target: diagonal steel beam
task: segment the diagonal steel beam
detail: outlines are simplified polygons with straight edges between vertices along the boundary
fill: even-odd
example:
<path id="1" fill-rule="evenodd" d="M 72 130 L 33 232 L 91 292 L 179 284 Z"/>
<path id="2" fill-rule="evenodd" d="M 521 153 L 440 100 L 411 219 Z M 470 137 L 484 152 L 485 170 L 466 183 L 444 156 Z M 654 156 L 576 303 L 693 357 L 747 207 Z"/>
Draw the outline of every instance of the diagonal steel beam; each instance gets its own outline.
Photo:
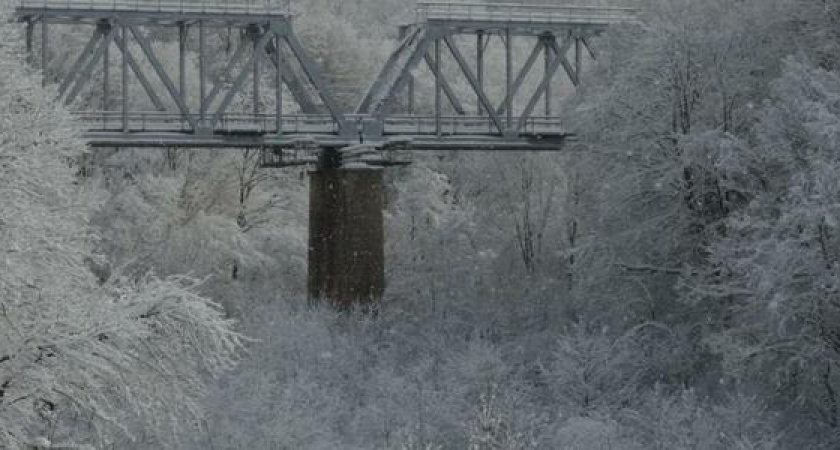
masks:
<path id="1" fill-rule="evenodd" d="M 241 61 L 248 46 L 248 41 L 245 39 L 240 39 L 239 43 L 232 57 L 228 62 L 211 90 L 204 103 L 207 109 L 210 109 L 216 98 L 224 86 L 223 80 L 229 78 L 234 69 Z"/>
<path id="2" fill-rule="evenodd" d="M 545 47 L 539 39 L 534 48 L 516 78 L 511 88 L 511 98 L 515 97 L 521 88 L 525 80 L 530 73 L 537 59 Z M 503 103 L 497 110 L 497 114 L 500 116 L 506 112 L 506 105 Z"/>
<path id="3" fill-rule="evenodd" d="M 266 50 L 269 55 L 275 55 L 269 61 L 276 69 L 279 63 L 282 78 L 292 95 L 304 114 L 316 114 L 320 112 L 317 105 L 309 93 L 306 86 L 301 81 L 292 68 L 288 67 L 283 60 L 282 52 L 278 50 L 276 42 L 270 41 L 267 45 Z"/>
<path id="4" fill-rule="evenodd" d="M 544 73 L 549 73 L 553 59 L 552 54 L 553 56 L 554 49 L 547 43 L 557 38 L 553 35 L 543 35 L 541 39 L 544 45 L 545 53 L 545 64 Z M 550 82 L 547 86 L 543 96 L 545 101 L 545 116 L 552 116 L 552 106 L 551 97 L 552 87 Z M 560 50 L 565 53 L 570 47 L 569 42 L 565 41 L 563 49 Z"/>
<path id="5" fill-rule="evenodd" d="M 440 74 L 440 85 L 446 96 L 458 115 L 465 115 L 466 112 L 453 89 L 442 72 Z M 427 51 L 424 55 L 424 59 L 428 67 L 436 77 L 438 76 L 435 70 L 435 62 L 429 53 Z"/>
<path id="6" fill-rule="evenodd" d="M 484 41 L 482 51 L 486 52 L 490 45 L 493 34 L 492 31 L 491 33 L 487 33 L 485 34 L 486 38 Z"/>
<path id="7" fill-rule="evenodd" d="M 583 37 L 581 38 L 580 38 L 584 46 L 588 52 L 592 59 L 598 59 L 598 53 L 596 48 L 592 45 L 588 39 L 588 38 Z"/>
<path id="8" fill-rule="evenodd" d="M 134 57 L 129 48 L 124 40 L 127 34 L 123 33 L 115 37 L 116 44 L 122 55 L 124 57 L 132 72 L 135 75 L 157 110 L 162 111 L 166 111 L 166 108 L 160 98 L 155 91 L 139 64 Z"/>
<path id="9" fill-rule="evenodd" d="M 406 62 L 396 80 L 384 97 L 381 97 L 382 101 L 377 105 L 372 113 L 379 121 L 383 121 L 388 114 L 396 99 L 397 95 L 408 83 L 412 78 L 412 72 L 420 62 L 423 57 L 428 51 L 428 47 L 435 39 L 426 34 L 422 39 Z"/>
<path id="10" fill-rule="evenodd" d="M 80 71 L 104 35 L 101 27 L 97 27 L 89 40 L 83 49 L 80 55 L 73 64 L 68 72 L 67 77 L 63 80 L 59 86 L 59 98 L 64 97 L 69 87 L 75 80 Z"/>
<path id="11" fill-rule="evenodd" d="M 258 59 L 261 49 L 264 49 L 267 43 L 274 35 L 269 32 L 265 32 L 254 44 L 254 52 L 252 52 L 236 78 L 232 87 L 227 91 L 218 108 L 215 112 L 211 124 L 211 128 L 215 128 L 216 124 L 219 122 L 229 106 L 235 94 L 240 91 L 245 81 L 249 74 L 253 73 L 251 66 L 254 61 Z"/>
<path id="12" fill-rule="evenodd" d="M 78 78 L 72 89 L 69 92 L 64 101 L 64 105 L 69 105 L 74 101 L 76 97 L 87 84 L 90 80 L 94 66 L 102 59 L 106 50 L 110 45 L 114 36 L 115 28 L 111 27 L 108 32 L 100 42 L 98 46 L 80 73 Z"/>
<path id="13" fill-rule="evenodd" d="M 250 55 L 247 59 L 245 65 L 241 69 L 230 89 L 228 89 L 221 101 L 220 105 L 214 113 L 210 123 L 211 129 L 215 129 L 215 127 L 221 120 L 236 93 L 241 90 L 242 87 L 251 70 L 249 66 L 255 57 L 254 55 Z"/>
<path id="14" fill-rule="evenodd" d="M 395 65 L 402 53 L 418 36 L 422 31 L 421 27 L 416 27 L 402 39 L 400 43 L 389 56 L 381 71 L 367 90 L 362 100 L 355 113 L 360 114 L 368 110 L 373 100 L 373 96 L 380 90 L 390 74 L 390 70 L 395 67 Z"/>
<path id="15" fill-rule="evenodd" d="M 199 127 L 196 121 L 192 116 L 184 100 L 181 96 L 172 80 L 166 72 L 161 63 L 154 53 L 146 37 L 142 35 L 134 25 L 126 25 L 131 32 L 143 52 L 150 63 L 178 108 L 183 118 L 187 120 L 194 131 Z"/>
<path id="16" fill-rule="evenodd" d="M 483 107 L 490 117 L 491 121 L 501 134 L 505 134 L 505 128 L 500 119 L 498 114 L 495 113 L 495 109 L 482 88 L 481 88 L 475 75 L 470 68 L 466 60 L 453 40 L 448 36 L 444 36 L 443 39 L 453 56 L 456 60 L 460 67 L 462 72 L 465 76 L 481 102 Z"/>
<path id="17" fill-rule="evenodd" d="M 275 89 L 280 89 L 280 91 L 274 93 L 276 94 L 275 99 L 280 107 L 282 108 L 282 91 L 284 83 L 282 75 L 283 74 L 282 65 L 278 71 L 278 62 L 275 58 L 276 54 L 272 54 L 268 49 L 267 46 L 258 51 L 258 56 L 261 60 L 269 65 L 276 72 L 272 78 L 274 82 Z M 269 41 L 269 43 L 277 39 L 274 35 Z M 282 109 L 276 112 L 282 115 Z"/>
<path id="18" fill-rule="evenodd" d="M 315 88 L 321 99 L 334 121 L 341 126 L 345 125 L 343 115 L 332 98 L 322 77 L 319 70 L 302 46 L 293 33 L 287 32 L 277 25 L 272 25 L 272 29 L 286 44 L 289 47 L 309 81 Z"/>
<path id="19" fill-rule="evenodd" d="M 275 86 L 275 126 L 277 135 L 282 135 L 283 108 L 283 88 L 284 84 L 282 74 L 283 63 L 280 55 L 278 51 L 277 56 L 274 78 Z M 273 60 L 263 47 L 261 54 L 265 56 L 269 61 Z M 276 44 L 281 40 L 275 35 L 269 43 Z"/>
<path id="20" fill-rule="evenodd" d="M 566 54 L 571 47 L 574 38 L 569 38 L 564 41 L 562 48 L 558 46 L 555 39 L 551 39 L 546 42 L 558 58 L 559 62 L 564 68 L 565 71 L 571 80 L 574 86 L 578 87 L 579 83 L 578 75 L 572 64 L 567 60 Z"/>
<path id="21" fill-rule="evenodd" d="M 540 84 L 523 111 L 518 121 L 516 131 L 520 130 L 525 126 L 526 122 L 531 116 L 539 100 L 547 91 L 551 81 L 562 63 L 564 57 L 557 47 L 555 39 L 545 40 L 545 46 L 556 49 L 554 57 L 547 69 Z"/>

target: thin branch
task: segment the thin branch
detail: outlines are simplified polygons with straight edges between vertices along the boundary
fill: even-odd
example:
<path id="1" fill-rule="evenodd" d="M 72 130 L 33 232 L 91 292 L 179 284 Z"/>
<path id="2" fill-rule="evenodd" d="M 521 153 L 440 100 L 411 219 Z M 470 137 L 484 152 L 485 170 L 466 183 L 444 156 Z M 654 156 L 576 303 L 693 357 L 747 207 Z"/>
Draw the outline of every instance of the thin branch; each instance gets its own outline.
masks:
<path id="1" fill-rule="evenodd" d="M 675 268 L 662 267 L 646 265 L 630 265 L 622 263 L 616 263 L 615 265 L 619 267 L 623 270 L 629 272 L 639 272 L 658 273 L 662 273 L 676 275 L 680 275 L 684 272 L 681 269 Z"/>

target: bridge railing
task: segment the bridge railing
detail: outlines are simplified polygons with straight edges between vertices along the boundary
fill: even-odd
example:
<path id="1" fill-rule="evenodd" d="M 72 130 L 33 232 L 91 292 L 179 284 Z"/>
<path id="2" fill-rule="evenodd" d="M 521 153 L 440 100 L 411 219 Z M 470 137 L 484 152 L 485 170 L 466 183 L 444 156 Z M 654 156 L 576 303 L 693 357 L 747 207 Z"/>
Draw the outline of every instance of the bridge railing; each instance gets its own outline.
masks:
<path id="1" fill-rule="evenodd" d="M 207 0 L 19 0 L 18 8 L 28 10 L 38 9 L 49 10 L 75 10 L 98 11 L 133 12 L 150 12 L 188 14 L 192 13 L 213 14 L 270 15 L 286 15 L 290 14 L 287 0 L 235 0 L 231 2 Z"/>
<path id="2" fill-rule="evenodd" d="M 134 133 L 141 132 L 157 132 L 188 133 L 192 131 L 190 124 L 186 117 L 179 114 L 162 112 L 128 112 L 124 119 L 121 111 L 87 111 L 75 113 L 75 117 L 93 131 L 121 132 L 127 130 Z M 436 135 L 439 131 L 441 135 L 488 136 L 498 135 L 498 130 L 488 117 L 478 116 L 442 116 L 439 120 L 433 116 L 403 116 L 397 115 L 388 117 L 383 124 L 385 135 Z M 267 134 L 276 132 L 277 123 L 275 114 L 230 113 L 222 115 L 213 127 L 213 133 L 244 133 Z M 283 133 L 300 134 L 336 135 L 340 132 L 338 124 L 328 115 L 293 115 L 283 115 L 281 120 Z M 519 133 L 528 135 L 561 133 L 563 128 L 560 120 L 554 117 L 536 117 L 527 117 Z M 343 118 L 352 126 L 356 125 L 361 131 L 362 122 L 370 117 L 365 115 L 348 115 Z M 189 117 L 197 122 L 201 119 L 197 114 Z M 515 117 L 514 124 L 520 119 Z"/>
<path id="3" fill-rule="evenodd" d="M 552 6 L 503 3 L 433 2 L 420 2 L 417 8 L 417 19 L 418 23 L 433 21 L 449 21 L 453 20 L 464 21 L 510 22 L 521 23 L 546 23 L 569 24 L 605 25 L 636 21 L 636 10 L 632 8 L 618 7 L 578 6 Z"/>
<path id="4" fill-rule="evenodd" d="M 443 135 L 490 136 L 499 134 L 498 130 L 490 118 L 485 116 L 441 116 L 439 133 Z M 389 116 L 384 123 L 384 132 L 389 135 L 400 134 L 433 135 L 438 133 L 438 120 L 433 116 Z M 555 117 L 543 117 L 536 116 L 526 118 L 519 133 L 524 134 L 559 134 L 562 130 L 562 121 Z M 514 124 L 518 123 L 520 117 L 514 117 Z"/>
<path id="5" fill-rule="evenodd" d="M 84 111 L 74 113 L 74 116 L 91 130 L 102 131 L 124 131 L 124 125 L 131 132 L 162 132 L 187 133 L 192 131 L 188 118 L 180 114 L 161 112 L 130 112 L 126 114 L 124 123 L 122 111 Z M 272 114 L 245 114 L 232 113 L 222 115 L 212 128 L 215 133 L 240 133 L 244 132 L 264 134 L 276 132 L 276 116 Z M 281 120 L 283 133 L 335 134 L 339 132 L 338 126 L 329 115 L 284 115 Z M 196 122 L 200 121 L 200 115 L 189 115 Z M 206 119 L 211 120 L 212 115 L 208 115 Z"/>

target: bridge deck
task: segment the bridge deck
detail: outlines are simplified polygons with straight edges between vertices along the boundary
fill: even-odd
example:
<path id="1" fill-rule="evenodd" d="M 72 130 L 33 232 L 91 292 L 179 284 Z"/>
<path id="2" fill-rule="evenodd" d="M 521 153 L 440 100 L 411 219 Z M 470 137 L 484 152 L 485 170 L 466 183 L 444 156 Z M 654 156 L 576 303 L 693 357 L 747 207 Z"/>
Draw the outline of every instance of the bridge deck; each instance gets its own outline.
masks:
<path id="1" fill-rule="evenodd" d="M 178 133 L 128 133 L 89 131 L 82 134 L 91 147 L 114 148 L 196 148 L 200 149 L 215 148 L 228 149 L 259 148 L 264 149 L 293 148 L 331 148 L 340 149 L 359 144 L 360 140 L 329 135 L 293 134 L 241 134 L 201 136 Z M 536 136 L 509 138 L 489 136 L 415 135 L 407 134 L 376 142 L 364 142 L 380 149 L 395 146 L 412 150 L 481 151 L 559 151 L 573 135 Z"/>
<path id="2" fill-rule="evenodd" d="M 592 27 L 603 27 L 614 24 L 631 22 L 636 20 L 634 8 L 586 6 L 551 6 L 503 3 L 429 2 L 420 2 L 417 8 L 417 23 L 428 23 L 464 25 L 476 24 L 523 25 L 533 25 L 559 27 L 577 26 Z"/>
<path id="3" fill-rule="evenodd" d="M 263 22 L 288 19 L 291 15 L 287 6 L 275 5 L 265 0 L 235 0 L 231 2 L 199 0 L 19 0 L 15 13 L 19 18 L 36 17 L 44 17 L 59 21 L 64 19 L 70 22 L 91 21 L 115 16 L 164 22 L 204 20 L 209 24 L 230 24 Z"/>
<path id="4" fill-rule="evenodd" d="M 74 113 L 77 119 L 93 130 L 106 131 L 125 131 L 124 124 L 129 132 L 176 132 L 187 133 L 192 132 L 187 118 L 179 113 L 157 112 L 127 112 L 125 125 L 121 111 L 94 112 L 85 111 Z M 277 126 L 275 113 L 256 114 L 248 113 L 229 113 L 221 116 L 212 129 L 213 133 L 227 134 L 234 133 L 275 133 Z M 296 114 L 282 116 L 282 130 L 286 133 L 339 134 L 338 124 L 328 115 Z M 488 116 L 468 116 L 441 116 L 441 134 L 492 135 L 499 133 Z M 384 120 L 384 134 L 436 134 L 436 116 L 408 115 L 391 115 Z M 555 117 L 528 116 L 524 121 L 521 133 L 535 135 L 556 134 L 562 127 L 561 120 Z M 360 124 L 368 115 L 344 115 L 345 121 L 352 124 Z M 200 115 L 189 115 L 198 122 Z M 520 117 L 513 117 L 514 124 Z"/>
<path id="5" fill-rule="evenodd" d="M 309 143 L 327 147 L 339 147 L 360 143 L 357 135 L 342 135 L 336 123 L 328 115 L 284 115 L 281 120 L 282 128 L 279 134 L 275 114 L 224 114 L 211 130 L 193 132 L 188 121 L 178 114 L 153 112 L 127 114 L 124 122 L 121 112 L 80 112 L 75 115 L 87 128 L 86 136 L 93 146 L 168 146 L 212 147 L 294 147 Z M 460 116 L 442 117 L 439 131 L 435 116 L 390 116 L 385 120 L 382 136 L 377 138 L 377 144 L 383 144 L 395 139 L 410 142 L 414 148 L 461 149 L 495 147 L 524 148 L 540 141 L 547 145 L 565 137 L 560 121 L 556 118 L 542 117 L 527 117 L 518 137 L 508 139 L 499 136 L 489 118 L 478 116 Z M 361 123 L 367 116 L 346 115 L 344 120 L 361 128 Z"/>

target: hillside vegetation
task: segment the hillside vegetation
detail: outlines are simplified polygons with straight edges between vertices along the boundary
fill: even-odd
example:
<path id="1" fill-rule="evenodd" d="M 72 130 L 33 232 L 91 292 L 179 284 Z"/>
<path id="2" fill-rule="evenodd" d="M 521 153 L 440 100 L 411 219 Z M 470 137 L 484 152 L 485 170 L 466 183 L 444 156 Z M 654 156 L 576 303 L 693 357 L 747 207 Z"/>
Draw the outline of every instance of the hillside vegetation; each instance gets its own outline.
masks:
<path id="1" fill-rule="evenodd" d="M 388 170 L 387 291 L 378 314 L 340 313 L 305 300 L 308 182 L 304 169 L 261 170 L 257 153 L 237 150 L 132 150 L 87 152 L 68 113 L 51 103 L 54 87 L 41 88 L 38 75 L 24 64 L 17 25 L 0 24 L 0 102 L 7 107 L 0 119 L 0 319 L 0 448 L 389 449 L 640 449 L 836 449 L 840 440 L 840 31 L 840 2 L 833 0 L 638 0 L 641 23 L 613 27 L 594 42 L 600 58 L 590 62 L 579 90 L 557 83 L 554 99 L 578 142 L 556 153 L 415 153 L 413 166 Z M 398 23 L 411 19 L 411 2 L 392 0 L 296 1 L 296 31 L 328 75 L 341 104 L 351 105 L 388 56 Z M 489 53 L 491 92 L 502 93 L 502 54 Z M 230 53 L 232 34 L 223 30 L 209 40 L 215 51 Z M 434 87 L 421 78 L 417 86 L 422 111 Z M 471 103 L 462 79 L 454 86 Z M 75 45 L 70 31 L 62 45 Z"/>

